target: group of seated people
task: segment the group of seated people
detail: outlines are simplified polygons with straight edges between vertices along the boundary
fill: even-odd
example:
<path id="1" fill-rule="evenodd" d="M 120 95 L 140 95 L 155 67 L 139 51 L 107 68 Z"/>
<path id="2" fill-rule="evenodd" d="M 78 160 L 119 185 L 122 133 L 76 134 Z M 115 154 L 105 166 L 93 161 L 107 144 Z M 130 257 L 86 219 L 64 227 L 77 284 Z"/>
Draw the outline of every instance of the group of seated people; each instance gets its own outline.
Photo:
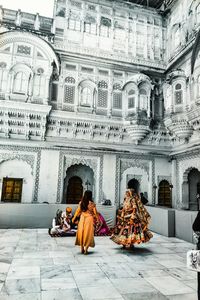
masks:
<path id="1" fill-rule="evenodd" d="M 53 219 L 52 224 L 52 228 L 49 228 L 49 235 L 53 237 L 64 236 L 75 236 L 76 234 L 79 218 L 76 219 L 75 222 L 72 222 L 73 216 L 71 207 L 67 207 L 65 211 L 62 212 L 62 211 L 58 209 L 56 213 L 56 217 Z M 110 231 L 103 216 L 98 212 L 98 220 L 94 220 L 94 231 L 96 236 L 110 235 Z"/>

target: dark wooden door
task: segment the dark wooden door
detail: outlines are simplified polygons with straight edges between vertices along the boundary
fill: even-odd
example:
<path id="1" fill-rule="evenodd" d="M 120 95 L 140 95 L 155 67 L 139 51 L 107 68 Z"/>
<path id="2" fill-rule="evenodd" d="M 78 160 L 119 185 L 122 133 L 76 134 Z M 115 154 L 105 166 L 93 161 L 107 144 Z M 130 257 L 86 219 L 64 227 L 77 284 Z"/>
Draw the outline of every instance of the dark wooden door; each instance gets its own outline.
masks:
<path id="1" fill-rule="evenodd" d="M 3 182 L 2 195 L 1 201 L 8 202 L 21 202 L 22 190 L 23 179 L 15 178 L 3 178 Z"/>
<path id="2" fill-rule="evenodd" d="M 169 207 L 172 207 L 171 198 L 171 191 L 170 186 L 168 181 L 164 180 L 162 181 L 161 181 L 159 185 L 158 196 L 158 205 Z"/>
<path id="3" fill-rule="evenodd" d="M 81 199 L 83 194 L 83 190 L 82 181 L 80 177 L 76 176 L 75 176 L 71 178 L 70 178 L 68 183 L 67 192 L 67 196 L 66 203 L 73 204 L 77 204 L 79 203 Z"/>

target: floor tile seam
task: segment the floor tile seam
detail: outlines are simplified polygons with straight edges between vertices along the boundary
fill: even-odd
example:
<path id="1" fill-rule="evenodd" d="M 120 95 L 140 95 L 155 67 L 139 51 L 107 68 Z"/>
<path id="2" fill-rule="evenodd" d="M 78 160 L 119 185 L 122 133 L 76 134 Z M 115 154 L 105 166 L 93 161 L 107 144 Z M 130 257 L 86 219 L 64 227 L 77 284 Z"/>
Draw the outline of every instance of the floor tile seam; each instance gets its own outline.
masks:
<path id="1" fill-rule="evenodd" d="M 70 268 L 72 275 L 73 278 L 78 291 L 81 298 L 81 300 L 84 300 L 82 296 L 81 292 L 76 281 L 72 270 L 71 267 Z"/>

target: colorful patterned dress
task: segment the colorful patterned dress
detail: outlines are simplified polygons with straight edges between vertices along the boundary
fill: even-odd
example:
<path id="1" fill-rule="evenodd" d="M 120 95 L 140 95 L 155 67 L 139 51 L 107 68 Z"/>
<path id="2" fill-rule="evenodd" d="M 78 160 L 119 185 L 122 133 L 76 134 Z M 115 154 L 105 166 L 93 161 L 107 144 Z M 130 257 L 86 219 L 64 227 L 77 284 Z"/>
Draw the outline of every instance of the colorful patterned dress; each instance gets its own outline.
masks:
<path id="1" fill-rule="evenodd" d="M 125 246 L 130 246 L 134 244 L 138 244 L 147 242 L 153 237 L 152 233 L 148 230 L 148 226 L 151 218 L 148 212 L 142 203 L 139 195 L 135 193 L 133 189 L 128 189 L 125 194 L 125 196 L 122 210 L 118 211 L 117 223 L 111 238 L 115 243 Z"/>

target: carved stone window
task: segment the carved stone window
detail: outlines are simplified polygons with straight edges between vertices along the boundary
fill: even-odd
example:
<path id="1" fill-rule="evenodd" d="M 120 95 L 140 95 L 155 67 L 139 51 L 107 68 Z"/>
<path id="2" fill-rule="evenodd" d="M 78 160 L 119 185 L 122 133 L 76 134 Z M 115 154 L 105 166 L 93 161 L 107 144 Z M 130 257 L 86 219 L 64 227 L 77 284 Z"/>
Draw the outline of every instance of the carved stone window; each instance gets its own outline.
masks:
<path id="1" fill-rule="evenodd" d="M 103 17 L 101 17 L 101 22 L 100 31 L 100 35 L 104 37 L 109 37 L 110 35 L 111 20 L 107 18 Z"/>
<path id="2" fill-rule="evenodd" d="M 97 25 L 93 23 L 89 23 L 85 22 L 84 25 L 84 32 L 91 34 L 92 34 L 96 35 L 97 31 Z"/>
<path id="3" fill-rule="evenodd" d="M 69 21 L 69 23 L 68 28 L 75 31 L 80 31 L 81 29 L 81 21 L 78 19 L 74 19 L 70 18 Z"/>
<path id="4" fill-rule="evenodd" d="M 84 87 L 81 92 L 81 105 L 84 106 L 88 106 L 90 107 L 92 103 L 92 90 L 88 87 Z"/>
<path id="5" fill-rule="evenodd" d="M 98 107 L 102 107 L 107 108 L 108 94 L 108 84 L 104 81 L 100 81 L 98 85 Z"/>
<path id="6" fill-rule="evenodd" d="M 140 89 L 139 93 L 140 97 L 140 109 L 143 110 L 147 110 L 147 104 L 148 100 L 147 91 L 144 89 Z"/>
<path id="7" fill-rule="evenodd" d="M 116 109 L 122 109 L 122 96 L 121 85 L 117 83 L 116 82 L 113 86 L 113 108 Z"/>
<path id="8" fill-rule="evenodd" d="M 131 89 L 128 93 L 128 109 L 136 108 L 135 107 L 135 90 Z"/>
<path id="9" fill-rule="evenodd" d="M 72 77 L 67 77 L 65 78 L 64 95 L 64 102 L 67 103 L 72 104 L 74 103 L 75 95 L 75 79 Z"/>
<path id="10" fill-rule="evenodd" d="M 14 77 L 13 88 L 13 93 L 23 94 L 27 94 L 28 86 L 28 77 L 25 73 L 21 72 L 17 72 L 19 73 L 16 73 Z"/>
<path id="11" fill-rule="evenodd" d="M 175 95 L 174 93 L 175 99 L 175 105 L 179 105 L 182 104 L 183 100 L 183 94 L 182 85 L 179 83 L 175 85 Z"/>

